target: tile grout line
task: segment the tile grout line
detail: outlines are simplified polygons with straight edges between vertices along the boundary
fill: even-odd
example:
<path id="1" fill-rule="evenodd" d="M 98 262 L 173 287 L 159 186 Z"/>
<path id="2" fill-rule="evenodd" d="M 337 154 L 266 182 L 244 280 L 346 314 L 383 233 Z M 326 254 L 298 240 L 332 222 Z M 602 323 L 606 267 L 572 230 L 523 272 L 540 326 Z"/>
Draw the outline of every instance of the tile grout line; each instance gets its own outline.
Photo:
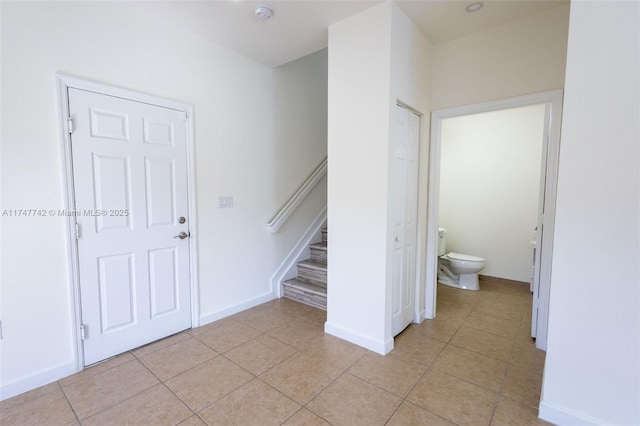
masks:
<path id="1" fill-rule="evenodd" d="M 431 371 L 437 372 L 443 374 L 447 374 L 433 369 L 433 366 L 438 358 L 439 358 L 451 341 L 457 332 L 453 334 L 450 339 L 443 347 L 438 353 L 436 357 L 431 361 L 421 376 L 404 398 L 403 401 L 416 406 L 425 411 L 432 414 L 437 416 L 445 420 L 454 424 L 458 424 L 452 420 L 444 417 L 426 408 L 416 404 L 408 400 L 407 399 L 417 386 L 420 381 L 424 379 L 428 372 Z M 393 416 L 391 416 L 387 422 L 390 421 Z"/>
<path id="2" fill-rule="evenodd" d="M 197 415 L 197 413 L 193 411 L 189 405 L 174 393 L 172 389 L 167 386 L 164 380 L 160 379 L 149 367 L 140 360 L 138 360 L 149 373 L 153 375 L 157 379 L 158 379 L 161 385 L 166 389 L 192 413 L 192 415 Z M 188 419 L 190 416 L 180 422 L 181 423 Z M 167 379 L 168 380 L 172 379 L 172 378 L 177 376 L 177 375 Z M 147 390 L 151 389 L 156 386 L 153 386 Z M 198 364 L 201 365 L 203 364 Z"/>
<path id="3" fill-rule="evenodd" d="M 523 304 L 522 310 L 523 310 L 519 320 L 517 323 L 518 328 L 511 340 L 511 348 L 505 364 L 506 364 L 498 390 L 496 393 L 496 401 L 488 424 L 491 425 L 495 416 L 500 400 L 503 396 L 503 392 L 507 374 L 511 366 L 514 365 L 512 361 L 518 342 L 518 336 L 522 328 L 522 324 L 524 323 L 526 315 L 526 304 Z M 475 311 L 495 318 L 500 318 L 509 322 L 513 321 L 513 319 L 500 317 L 486 312 Z M 497 335 L 486 330 L 481 330 L 492 334 Z"/>
<path id="4" fill-rule="evenodd" d="M 56 383 L 59 389 L 68 405 L 72 412 L 78 424 L 81 425 L 81 422 L 76 411 L 71 403 L 68 398 L 61 384 L 60 385 L 60 380 L 57 380 Z"/>
<path id="5" fill-rule="evenodd" d="M 197 335 L 189 335 L 196 340 L 215 352 L 217 355 L 180 373 L 168 378 L 165 380 L 160 379 L 146 364 L 134 354 L 132 354 L 150 373 L 159 380 L 162 385 L 184 405 L 193 414 L 180 422 L 182 423 L 194 415 L 204 423 L 208 425 L 208 423 L 199 414 L 206 409 L 254 379 L 258 377 L 253 373 L 247 370 L 224 355 L 224 353 L 218 351 L 210 346 L 206 343 L 197 338 Z M 235 388 L 216 400 L 205 406 L 197 412 L 192 409 L 189 404 L 177 395 L 166 383 L 166 382 L 187 372 L 195 369 L 218 357 L 222 357 L 235 365 L 244 371 L 253 376 L 253 378 L 239 385 Z M 235 347 L 230 349 L 226 352 L 230 351 L 262 336 L 266 334 L 263 333 Z M 160 348 L 156 351 L 150 352 L 149 354 L 165 349 L 181 342 L 175 342 L 177 343 Z M 252 328 L 254 328 L 247 324 L 243 324 Z M 234 320 L 239 323 L 242 322 Z"/>
<path id="6" fill-rule="evenodd" d="M 355 362 L 346 369 L 332 381 L 319 392 L 310 399 L 307 403 L 302 406 L 311 412 L 328 423 L 334 425 L 329 420 L 325 418 L 319 413 L 313 410 L 313 409 L 307 406 L 317 398 L 327 389 L 331 386 L 340 378 L 347 373 L 350 367 L 355 364 Z"/>
<path id="7" fill-rule="evenodd" d="M 453 338 L 457 333 L 461 326 L 456 329 L 456 332 L 451 336 L 447 342 L 441 342 L 446 344 L 442 348 L 433 359 L 426 367 L 427 367 L 418 380 L 414 384 L 404 397 L 400 397 L 400 402 L 388 419 L 386 420 L 385 425 L 389 422 L 397 412 L 404 402 L 417 406 L 407 399 L 416 387 L 421 380 L 426 376 L 427 372 L 431 370 L 433 365 L 436 361 L 441 355 L 449 344 Z M 365 379 L 361 379 L 366 382 L 376 387 L 393 395 L 396 395 L 391 392 Z M 444 419 L 445 418 L 425 408 L 418 406 L 418 407 L 432 414 Z M 415 362 L 419 364 L 418 362 L 410 360 L 398 355 L 398 358 L 403 361 L 408 362 Z M 441 340 L 435 339 L 433 339 L 439 341 Z M 467 316 L 471 315 L 469 313 Z M 446 419 L 444 420 L 451 421 Z M 394 351 L 392 350 L 390 353 Z"/>
<path id="8" fill-rule="evenodd" d="M 134 359 L 118 365 L 117 367 L 133 362 L 137 362 L 144 368 L 152 374 L 158 381 L 158 382 L 145 389 L 141 390 L 141 391 L 131 395 L 124 399 L 107 406 L 100 410 L 78 421 L 81 426 L 83 422 L 90 418 L 102 413 L 107 410 L 133 398 L 163 383 L 155 374 L 148 369 L 146 365 L 136 358 Z M 112 368 L 109 369 L 96 375 L 100 375 L 112 369 Z"/>
<path id="9" fill-rule="evenodd" d="M 255 379 L 259 380 L 265 384 L 301 406 L 302 409 L 305 405 L 301 404 L 277 389 L 270 384 L 264 381 L 260 376 L 273 368 L 278 365 L 286 361 L 296 355 L 305 352 L 282 341 L 276 337 L 270 335 L 269 332 L 263 332 L 259 330 L 252 327 L 248 324 L 236 320 L 234 320 L 238 322 L 253 329 L 263 334 L 258 335 L 243 343 L 232 348 L 225 352 L 221 352 L 215 351 L 221 356 L 238 367 L 252 376 L 252 379 L 240 385 L 234 389 L 223 396 L 212 402 L 201 409 L 198 413 L 200 413 L 224 398 L 241 387 L 245 385 L 249 382 Z M 237 348 L 247 344 L 263 336 L 267 336 L 272 338 L 289 347 L 293 348 L 296 351 L 287 357 L 258 375 L 248 370 L 231 359 L 224 355 Z M 272 331 L 279 328 L 284 327 L 290 324 L 289 322 L 273 329 Z M 304 319 L 301 317 L 296 317 L 296 319 Z M 311 321 L 306 319 L 305 319 L 305 321 Z M 203 341 L 202 343 L 206 345 Z"/>
<path id="10" fill-rule="evenodd" d="M 247 370 L 222 354 L 218 355 L 224 358 L 228 361 L 232 363 L 237 367 L 241 369 L 252 376 L 252 378 L 245 382 L 239 385 L 229 392 L 208 404 L 195 413 L 199 418 L 201 418 L 199 414 L 224 398 L 237 390 L 241 387 L 254 380 L 258 378 L 255 374 Z M 205 424 L 208 423 L 202 419 Z M 179 398 L 181 401 L 183 400 Z M 187 403 L 183 401 L 185 404 Z M 173 376 L 176 377 L 178 376 Z"/>
<path id="11" fill-rule="evenodd" d="M 345 374 L 348 373 L 349 369 L 367 355 L 371 351 L 367 350 L 362 356 L 348 366 L 333 380 L 328 384 L 308 401 L 302 406 L 328 423 L 334 425 L 330 421 L 326 419 L 319 413 L 318 413 L 309 407 L 308 408 L 308 404 L 314 400 L 337 381 L 340 378 Z M 338 367 L 333 366 L 337 369 Z"/>
<path id="12" fill-rule="evenodd" d="M 394 416 L 402 405 L 406 402 L 414 405 L 416 405 L 406 399 L 409 397 L 409 396 L 430 369 L 432 365 L 440 354 L 446 346 L 446 344 L 443 348 L 434 359 L 427 367 L 418 380 L 414 384 L 404 397 L 401 399 L 400 403 L 385 423 L 385 425 L 389 423 Z M 432 413 L 431 411 L 424 409 L 428 412 Z M 437 415 L 436 412 L 432 414 Z M 425 409 L 421 407 L 420 407 L 418 408 Z M 443 418 L 440 415 L 439 417 Z"/>
<path id="13" fill-rule="evenodd" d="M 508 363 L 507 361 L 502 375 L 502 379 L 499 386 L 497 391 L 492 391 L 496 398 L 491 411 L 491 415 L 487 424 L 487 426 L 491 425 L 494 416 L 498 407 L 498 403 L 500 400 L 500 392 L 507 373 Z M 475 313 L 482 315 L 487 315 L 494 318 L 498 318 L 503 319 L 503 318 L 480 311 L 476 310 L 477 307 L 480 301 L 478 300 L 474 305 L 468 318 Z M 511 340 L 512 340 L 511 352 L 513 352 L 515 343 L 515 339 L 517 335 L 517 331 Z M 489 331 L 475 328 L 476 327 L 468 326 L 477 330 L 480 330 L 494 335 L 498 335 L 497 333 L 493 333 Z M 467 383 L 475 384 L 463 379 L 459 378 Z M 480 386 L 481 388 L 486 389 L 484 386 Z M 460 329 L 458 327 L 458 332 Z M 499 337 L 504 337 L 503 335 Z"/>

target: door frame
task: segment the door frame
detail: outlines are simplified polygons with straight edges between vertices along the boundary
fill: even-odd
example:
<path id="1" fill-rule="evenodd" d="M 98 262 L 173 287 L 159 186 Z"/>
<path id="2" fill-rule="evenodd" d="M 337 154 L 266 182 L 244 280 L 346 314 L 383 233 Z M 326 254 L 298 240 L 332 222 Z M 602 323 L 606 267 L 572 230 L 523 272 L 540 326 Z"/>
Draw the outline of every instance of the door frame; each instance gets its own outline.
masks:
<path id="1" fill-rule="evenodd" d="M 193 121 L 193 106 L 188 104 L 156 96 L 141 93 L 59 73 L 56 75 L 58 94 L 60 131 L 62 148 L 62 163 L 64 183 L 63 187 L 64 209 L 70 211 L 75 209 L 75 197 L 73 173 L 73 162 L 71 148 L 71 137 L 68 126 L 69 110 L 68 89 L 73 88 L 158 106 L 184 112 L 186 116 L 187 183 L 189 231 L 191 235 L 189 239 L 189 262 L 191 321 L 191 327 L 199 326 L 199 298 L 197 245 L 196 181 L 195 168 L 195 147 Z M 65 221 L 67 241 L 67 254 L 69 275 L 70 303 L 72 308 L 71 329 L 73 345 L 73 358 L 78 372 L 84 369 L 84 353 L 81 332 L 81 303 L 78 246 L 75 232 L 76 216 L 67 216 Z"/>
<path id="2" fill-rule="evenodd" d="M 547 155 L 547 167 L 544 199 L 545 203 L 544 231 L 540 245 L 541 253 L 537 332 L 536 347 L 546 350 L 552 255 L 558 170 L 563 90 L 554 90 L 527 95 L 433 111 L 431 119 L 431 141 L 430 146 L 428 196 L 425 295 L 426 318 L 436 318 L 438 236 L 441 147 L 441 127 L 443 119 L 539 104 L 551 104 Z"/>

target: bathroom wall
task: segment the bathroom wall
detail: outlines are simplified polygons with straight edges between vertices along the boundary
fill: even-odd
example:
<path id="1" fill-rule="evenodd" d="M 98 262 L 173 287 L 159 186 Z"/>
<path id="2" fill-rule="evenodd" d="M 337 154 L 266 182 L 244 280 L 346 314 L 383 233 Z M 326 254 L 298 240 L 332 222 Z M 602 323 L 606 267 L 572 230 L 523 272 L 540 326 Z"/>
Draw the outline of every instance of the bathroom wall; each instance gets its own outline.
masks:
<path id="1" fill-rule="evenodd" d="M 440 226 L 447 228 L 447 250 L 479 256 L 486 259 L 486 266 L 480 274 L 508 279 L 529 282 L 532 271 L 532 248 L 529 243 L 532 238 L 537 218 L 545 105 L 535 105 L 507 110 L 446 119 L 442 123 L 440 198 Z"/>

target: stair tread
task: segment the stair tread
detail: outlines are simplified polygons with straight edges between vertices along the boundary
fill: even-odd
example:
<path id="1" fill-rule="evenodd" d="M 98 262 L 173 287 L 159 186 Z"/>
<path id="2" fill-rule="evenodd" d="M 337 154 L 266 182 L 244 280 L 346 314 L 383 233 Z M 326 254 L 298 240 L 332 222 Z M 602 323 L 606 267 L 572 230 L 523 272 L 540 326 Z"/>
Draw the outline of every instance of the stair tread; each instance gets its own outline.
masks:
<path id="1" fill-rule="evenodd" d="M 325 262 L 320 262 L 315 260 L 307 259 L 309 260 L 304 260 L 297 263 L 298 266 L 301 267 L 300 266 L 321 271 L 326 271 L 327 269 L 327 263 Z"/>
<path id="2" fill-rule="evenodd" d="M 314 243 L 309 245 L 309 247 L 315 249 L 325 251 L 327 251 L 327 242 L 321 242 L 317 243 Z"/>
<path id="3" fill-rule="evenodd" d="M 283 284 L 286 286 L 290 286 L 303 289 L 309 292 L 320 295 L 326 295 L 327 289 L 325 287 L 304 281 L 295 278 L 284 281 Z"/>
<path id="4" fill-rule="evenodd" d="M 309 244 L 309 248 L 311 253 L 311 258 L 297 263 L 299 275 L 295 278 L 290 279 L 282 282 L 283 290 L 283 297 L 285 297 L 326 311 L 327 299 L 327 236 L 327 230 L 324 228 L 321 242 Z"/>

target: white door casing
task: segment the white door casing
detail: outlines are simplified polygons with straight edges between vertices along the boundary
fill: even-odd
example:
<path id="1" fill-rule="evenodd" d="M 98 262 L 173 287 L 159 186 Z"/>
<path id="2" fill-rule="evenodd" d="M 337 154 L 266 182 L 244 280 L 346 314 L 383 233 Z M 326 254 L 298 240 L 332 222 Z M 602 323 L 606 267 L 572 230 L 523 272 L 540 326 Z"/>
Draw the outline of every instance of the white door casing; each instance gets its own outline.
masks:
<path id="1" fill-rule="evenodd" d="M 392 171 L 393 175 L 391 192 L 392 238 L 392 336 L 397 335 L 412 322 L 414 314 L 416 279 L 417 241 L 417 214 L 420 128 L 420 118 L 417 114 L 402 106 L 396 105 L 396 137 L 393 142 L 393 164 Z"/>
<path id="2" fill-rule="evenodd" d="M 191 327 L 195 297 L 191 290 L 193 273 L 192 250 L 189 238 L 173 238 L 181 232 L 188 234 L 194 214 L 190 210 L 189 196 L 192 192 L 188 167 L 188 147 L 189 131 L 188 110 L 154 104 L 156 99 L 141 95 L 143 99 L 137 100 L 75 88 L 62 76 L 60 98 L 66 98 L 68 110 L 62 112 L 68 116 L 73 129 L 65 146 L 68 150 L 65 163 L 73 194 L 68 194 L 71 225 L 77 225 L 78 239 L 74 234 L 75 258 L 71 260 L 75 275 L 77 321 L 84 339 L 79 345 L 78 368 Z"/>
<path id="3" fill-rule="evenodd" d="M 543 155 L 546 162 L 544 182 L 541 182 L 543 210 L 543 214 L 539 216 L 536 253 L 540 260 L 536 262 L 536 278 L 538 285 L 538 294 L 535 299 L 537 314 L 532 330 L 535 328 L 537 349 L 546 350 L 547 336 L 547 329 L 552 262 L 552 253 L 555 218 L 555 212 L 562 104 L 562 90 L 557 90 L 527 95 L 432 112 L 428 192 L 426 266 L 425 299 L 425 318 L 436 318 L 438 228 L 439 218 L 440 152 L 442 119 L 538 104 L 547 104 L 544 128 L 546 146 Z"/>

